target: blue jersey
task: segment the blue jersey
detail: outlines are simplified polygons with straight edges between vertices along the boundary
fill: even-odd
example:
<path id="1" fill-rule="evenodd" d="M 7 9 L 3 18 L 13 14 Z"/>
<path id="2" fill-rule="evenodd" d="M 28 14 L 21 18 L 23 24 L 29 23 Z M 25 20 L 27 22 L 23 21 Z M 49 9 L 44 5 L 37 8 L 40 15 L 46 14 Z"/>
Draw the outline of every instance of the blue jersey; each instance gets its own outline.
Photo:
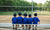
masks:
<path id="1" fill-rule="evenodd" d="M 33 18 L 28 18 L 28 24 L 32 24 L 32 22 Z"/>
<path id="2" fill-rule="evenodd" d="M 38 17 L 34 17 L 33 20 L 33 24 L 38 24 L 39 21 L 40 23 L 40 21 Z"/>
<path id="3" fill-rule="evenodd" d="M 23 17 L 22 19 L 22 17 L 18 17 L 18 24 L 22 24 Z"/>
<path id="4" fill-rule="evenodd" d="M 29 18 L 25 17 L 23 19 L 23 24 L 28 24 L 28 19 Z"/>
<path id="5" fill-rule="evenodd" d="M 16 21 L 18 21 L 16 17 L 13 17 L 12 20 L 12 24 L 17 24 L 18 22 Z"/>

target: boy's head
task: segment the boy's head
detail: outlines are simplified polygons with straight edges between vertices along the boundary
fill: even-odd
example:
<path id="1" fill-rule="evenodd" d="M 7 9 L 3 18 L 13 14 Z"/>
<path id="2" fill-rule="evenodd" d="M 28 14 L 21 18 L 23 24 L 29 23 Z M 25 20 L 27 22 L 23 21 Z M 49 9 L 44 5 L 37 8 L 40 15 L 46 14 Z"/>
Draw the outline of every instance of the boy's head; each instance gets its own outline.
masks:
<path id="1" fill-rule="evenodd" d="M 23 13 L 18 13 L 19 16 L 23 15 L 21 14 Z"/>
<path id="2" fill-rule="evenodd" d="M 29 14 L 29 17 L 31 17 L 31 14 Z"/>
<path id="3" fill-rule="evenodd" d="M 35 13 L 34 16 L 37 16 L 37 13 Z"/>
<path id="4" fill-rule="evenodd" d="M 24 17 L 28 16 L 26 15 L 28 14 L 24 13 Z"/>
<path id="5" fill-rule="evenodd" d="M 16 13 L 14 13 L 13 16 L 16 17 Z"/>

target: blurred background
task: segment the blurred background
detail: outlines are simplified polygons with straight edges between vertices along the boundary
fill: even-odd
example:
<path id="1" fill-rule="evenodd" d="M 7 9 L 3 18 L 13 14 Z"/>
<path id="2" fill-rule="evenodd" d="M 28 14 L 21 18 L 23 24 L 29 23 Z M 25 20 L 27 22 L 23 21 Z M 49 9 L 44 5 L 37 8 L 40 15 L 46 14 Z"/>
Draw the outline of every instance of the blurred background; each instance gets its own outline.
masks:
<path id="1" fill-rule="evenodd" d="M 38 18 L 40 19 L 40 24 L 50 24 L 50 0 L 32 0 L 34 1 L 30 0 L 0 0 L 0 23 L 11 23 L 12 22 L 11 18 L 12 19 L 14 12 L 15 14 L 16 12 L 17 16 L 20 11 L 22 14 L 26 12 L 28 14 L 32 14 L 33 15 L 32 17 L 33 17 L 35 16 L 33 14 L 36 13 L 38 14 Z"/>
<path id="2" fill-rule="evenodd" d="M 45 0 L 43 1 L 43 0 L 33 0 L 33 10 L 32 10 L 32 0 L 0 0 L 0 23 L 5 23 L 6 20 L 6 23 L 10 23 L 11 20 L 11 18 L 15 12 L 18 15 L 19 12 L 21 12 L 23 14 L 26 11 L 27 14 L 34 14 L 34 13 L 38 13 L 38 16 L 40 18 L 42 24 L 43 21 L 44 23 L 47 22 L 46 24 L 50 22 L 50 0 Z M 44 22 L 44 21 L 46 21 Z M 32 12 L 33 11 L 33 12 Z M 8 22 L 7 22 L 8 21 Z"/>

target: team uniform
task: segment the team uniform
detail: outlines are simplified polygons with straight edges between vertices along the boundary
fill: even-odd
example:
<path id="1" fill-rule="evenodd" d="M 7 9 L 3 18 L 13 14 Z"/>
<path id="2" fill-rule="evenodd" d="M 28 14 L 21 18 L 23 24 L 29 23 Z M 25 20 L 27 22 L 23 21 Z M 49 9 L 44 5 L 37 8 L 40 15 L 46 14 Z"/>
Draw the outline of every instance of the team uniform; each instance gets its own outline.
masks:
<path id="1" fill-rule="evenodd" d="M 33 18 L 28 18 L 28 24 L 32 24 L 32 22 Z"/>
<path id="2" fill-rule="evenodd" d="M 29 18 L 25 17 L 23 19 L 23 24 L 28 24 L 28 19 Z"/>
<path id="3" fill-rule="evenodd" d="M 16 21 L 18 21 L 16 17 L 13 17 L 12 20 L 12 24 L 17 24 L 18 22 Z"/>
<path id="4" fill-rule="evenodd" d="M 40 21 L 38 17 L 34 17 L 33 20 L 33 24 L 38 24 L 39 21 L 40 23 Z"/>
<path id="5" fill-rule="evenodd" d="M 15 29 L 14 26 L 15 23 L 16 25 L 16 30 L 17 30 L 17 26 L 18 20 L 16 16 L 16 13 L 13 14 L 14 17 L 12 18 L 13 30 Z"/>
<path id="6" fill-rule="evenodd" d="M 22 22 L 23 18 L 21 16 L 17 18 L 18 20 L 18 24 L 22 24 Z"/>
<path id="7" fill-rule="evenodd" d="M 22 20 L 23 24 L 28 24 L 28 20 L 27 15 L 26 13 L 22 14 L 24 15 L 23 22 Z M 24 29 L 24 25 L 22 25 L 23 30 Z M 27 30 L 27 25 L 25 25 L 26 27 Z"/>

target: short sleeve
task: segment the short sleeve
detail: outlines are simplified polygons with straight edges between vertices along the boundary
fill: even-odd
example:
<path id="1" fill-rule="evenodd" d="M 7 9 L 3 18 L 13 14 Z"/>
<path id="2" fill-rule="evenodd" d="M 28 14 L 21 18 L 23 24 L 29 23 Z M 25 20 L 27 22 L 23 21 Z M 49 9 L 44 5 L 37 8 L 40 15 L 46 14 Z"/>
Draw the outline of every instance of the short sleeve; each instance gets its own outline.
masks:
<path id="1" fill-rule="evenodd" d="M 32 18 L 32 23 L 34 20 L 34 18 Z"/>
<path id="2" fill-rule="evenodd" d="M 16 18 L 17 24 L 18 22 L 18 18 Z"/>
<path id="3" fill-rule="evenodd" d="M 23 19 L 22 17 L 22 21 L 23 23 Z"/>
<path id="4" fill-rule="evenodd" d="M 40 22 L 39 18 L 37 18 L 37 21 Z"/>

